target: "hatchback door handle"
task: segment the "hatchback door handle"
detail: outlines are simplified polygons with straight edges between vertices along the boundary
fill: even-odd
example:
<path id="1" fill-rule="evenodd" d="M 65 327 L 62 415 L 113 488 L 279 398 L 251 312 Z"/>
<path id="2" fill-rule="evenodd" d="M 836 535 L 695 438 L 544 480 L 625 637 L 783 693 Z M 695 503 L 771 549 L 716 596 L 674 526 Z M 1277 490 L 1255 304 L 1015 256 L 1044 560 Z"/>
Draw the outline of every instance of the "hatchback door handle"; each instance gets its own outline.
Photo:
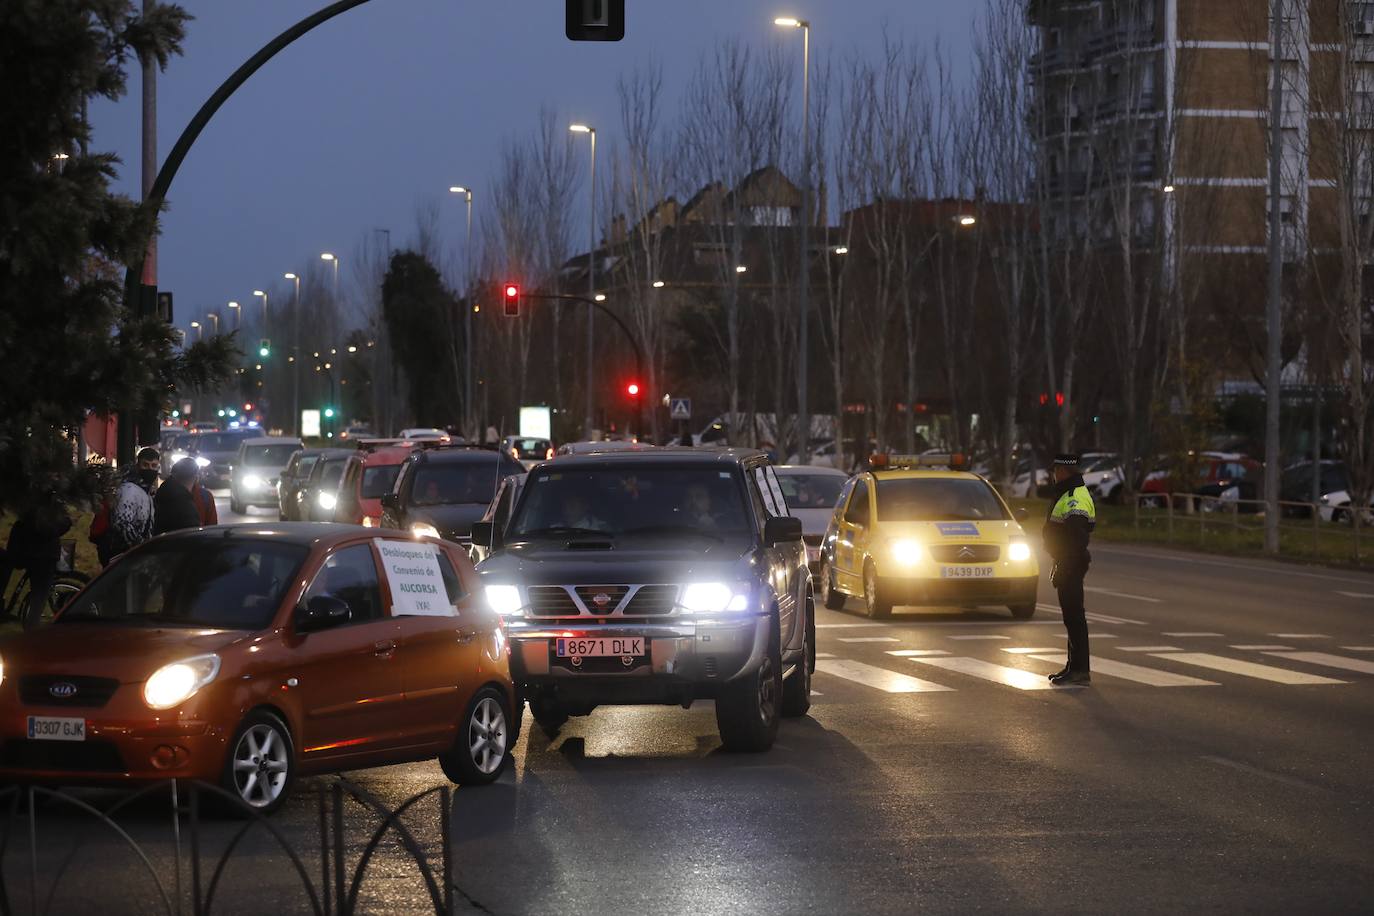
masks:
<path id="1" fill-rule="evenodd" d="M 397 645 L 394 640 L 379 640 L 374 643 L 374 654 L 381 655 L 385 655 L 391 653 L 396 649 Z"/>

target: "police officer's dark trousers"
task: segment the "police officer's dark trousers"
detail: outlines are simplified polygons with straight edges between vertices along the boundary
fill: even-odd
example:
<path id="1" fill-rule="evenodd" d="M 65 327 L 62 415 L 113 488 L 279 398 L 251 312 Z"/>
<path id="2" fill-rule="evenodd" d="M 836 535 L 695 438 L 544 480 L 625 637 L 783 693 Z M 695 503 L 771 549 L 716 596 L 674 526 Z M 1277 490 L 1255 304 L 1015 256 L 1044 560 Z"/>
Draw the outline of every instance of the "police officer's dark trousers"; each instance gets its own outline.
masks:
<path id="1" fill-rule="evenodd" d="M 1064 623 L 1068 636 L 1068 669 L 1072 671 L 1090 672 L 1090 655 L 1084 591 L 1084 574 L 1061 574 L 1056 586 Z"/>

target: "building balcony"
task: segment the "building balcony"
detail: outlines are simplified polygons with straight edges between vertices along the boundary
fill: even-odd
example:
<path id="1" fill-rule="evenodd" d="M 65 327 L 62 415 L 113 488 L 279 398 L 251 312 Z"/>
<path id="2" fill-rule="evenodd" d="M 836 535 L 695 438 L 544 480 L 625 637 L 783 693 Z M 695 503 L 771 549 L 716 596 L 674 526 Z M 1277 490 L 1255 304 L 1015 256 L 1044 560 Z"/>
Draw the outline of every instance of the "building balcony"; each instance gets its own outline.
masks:
<path id="1" fill-rule="evenodd" d="M 1094 35 L 1083 44 L 1084 57 L 1088 60 L 1127 50 L 1136 50 L 1152 46 L 1157 40 L 1153 25 L 1144 25 L 1134 24 L 1105 30 Z"/>

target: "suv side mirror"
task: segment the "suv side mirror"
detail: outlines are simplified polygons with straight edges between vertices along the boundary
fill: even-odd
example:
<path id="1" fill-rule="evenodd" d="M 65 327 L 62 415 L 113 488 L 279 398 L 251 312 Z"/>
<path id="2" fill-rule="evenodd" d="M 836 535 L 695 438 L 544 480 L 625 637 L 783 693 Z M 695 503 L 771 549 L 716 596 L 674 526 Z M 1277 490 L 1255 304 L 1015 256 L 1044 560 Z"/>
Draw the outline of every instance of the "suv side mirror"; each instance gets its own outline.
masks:
<path id="1" fill-rule="evenodd" d="M 383 508 L 394 510 L 398 508 L 398 501 L 394 493 L 389 492 L 383 494 L 380 499 L 380 502 Z"/>
<path id="2" fill-rule="evenodd" d="M 801 542 L 803 535 L 803 527 L 800 519 L 792 517 L 769 517 L 765 523 L 764 538 L 767 546 L 772 547 L 785 543 Z"/>
<path id="3" fill-rule="evenodd" d="M 497 549 L 501 547 L 495 524 L 490 521 L 478 521 L 472 523 L 470 533 L 471 541 L 475 545 L 492 549 Z"/>
<path id="4" fill-rule="evenodd" d="M 296 631 L 302 634 L 326 629 L 346 623 L 351 619 L 351 609 L 347 603 L 338 597 L 330 595 L 318 595 L 313 597 L 304 605 L 296 609 L 294 620 Z"/>
<path id="5" fill-rule="evenodd" d="M 1029 518 L 1029 509 L 1023 506 L 1015 509 L 1014 514 L 1017 521 L 1023 523 L 1027 522 Z"/>

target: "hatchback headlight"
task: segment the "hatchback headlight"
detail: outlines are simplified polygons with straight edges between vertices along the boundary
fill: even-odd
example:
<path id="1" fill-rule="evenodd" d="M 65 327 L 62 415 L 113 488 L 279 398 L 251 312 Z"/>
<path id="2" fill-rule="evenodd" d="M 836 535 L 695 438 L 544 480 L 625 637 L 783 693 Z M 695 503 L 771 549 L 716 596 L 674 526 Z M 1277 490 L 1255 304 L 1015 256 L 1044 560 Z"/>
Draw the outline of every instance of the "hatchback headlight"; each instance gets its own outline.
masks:
<path id="1" fill-rule="evenodd" d="M 890 550 L 893 559 L 899 564 L 909 566 L 919 563 L 924 557 L 923 545 L 918 541 L 906 539 L 891 541 Z"/>
<path id="2" fill-rule="evenodd" d="M 258 489 L 263 487 L 265 483 L 262 477 L 255 474 L 248 474 L 243 477 L 242 482 L 245 487 L 249 489 Z"/>
<path id="3" fill-rule="evenodd" d="M 686 584 L 678 604 L 685 613 L 719 613 L 727 611 L 743 611 L 748 609 L 748 588 L 734 589 L 724 583 L 716 582 Z"/>
<path id="4" fill-rule="evenodd" d="M 147 705 L 156 710 L 169 709 L 182 703 L 194 695 L 199 689 L 213 681 L 220 669 L 220 657 L 215 654 L 207 654 L 186 659 L 166 665 L 156 671 L 147 680 L 144 687 L 144 698 Z"/>
<path id="5" fill-rule="evenodd" d="M 1009 544 L 1008 551 L 1008 559 L 1013 562 L 1027 562 L 1031 557 L 1031 550 L 1029 544 L 1024 541 L 1013 541 Z"/>
<path id="6" fill-rule="evenodd" d="M 4 684 L 3 683 L 4 677 L 4 670 L 3 659 L 0 659 L 0 685 Z"/>
<path id="7" fill-rule="evenodd" d="M 337 504 L 337 498 L 335 494 L 326 492 L 320 492 L 317 496 L 318 505 L 323 509 L 328 510 L 333 510 Z"/>
<path id="8" fill-rule="evenodd" d="M 426 537 L 440 539 L 440 533 L 435 526 L 427 523 L 416 523 L 411 526 L 411 533 L 417 537 Z"/>
<path id="9" fill-rule="evenodd" d="M 519 589 L 516 585 L 487 585 L 484 590 L 488 605 L 499 615 L 508 616 L 520 613 L 521 609 L 521 601 Z"/>

